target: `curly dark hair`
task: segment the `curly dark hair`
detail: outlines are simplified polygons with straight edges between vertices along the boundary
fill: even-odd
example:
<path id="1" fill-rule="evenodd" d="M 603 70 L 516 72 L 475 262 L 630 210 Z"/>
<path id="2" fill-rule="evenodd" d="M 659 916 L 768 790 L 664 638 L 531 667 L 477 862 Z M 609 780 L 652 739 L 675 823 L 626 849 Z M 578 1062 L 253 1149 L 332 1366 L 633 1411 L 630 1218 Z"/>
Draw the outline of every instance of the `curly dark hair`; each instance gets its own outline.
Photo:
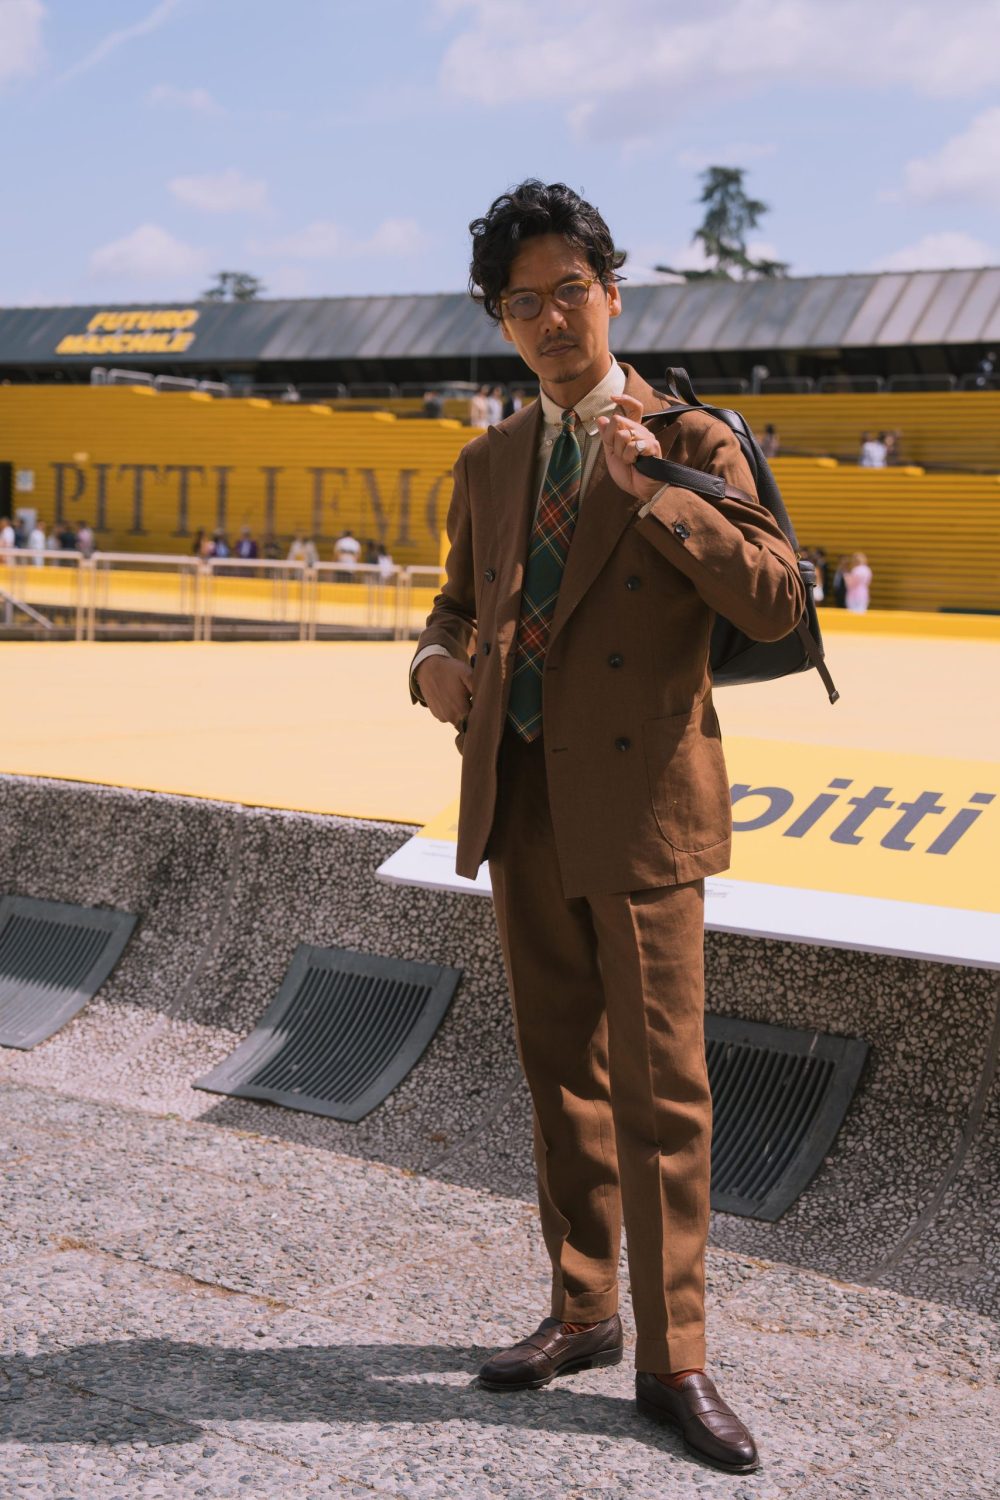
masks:
<path id="1" fill-rule="evenodd" d="M 626 259 L 626 252 L 616 249 L 610 232 L 599 211 L 564 183 L 543 184 L 539 179 L 527 179 L 494 200 L 486 214 L 470 223 L 472 250 L 468 291 L 496 323 L 502 321 L 501 296 L 508 281 L 510 266 L 526 239 L 556 233 L 584 251 L 591 266 L 605 288 L 621 278 L 616 273 Z"/>

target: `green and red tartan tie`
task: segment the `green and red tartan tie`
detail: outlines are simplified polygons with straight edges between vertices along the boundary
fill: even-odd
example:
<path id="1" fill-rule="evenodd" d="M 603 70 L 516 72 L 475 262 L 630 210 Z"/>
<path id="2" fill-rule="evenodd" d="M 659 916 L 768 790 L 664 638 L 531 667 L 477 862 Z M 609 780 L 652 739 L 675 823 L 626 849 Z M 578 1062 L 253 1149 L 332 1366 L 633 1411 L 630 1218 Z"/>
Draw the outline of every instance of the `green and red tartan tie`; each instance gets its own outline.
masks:
<path id="1" fill-rule="evenodd" d="M 537 514 L 531 535 L 525 571 L 513 675 L 507 718 L 517 734 L 528 743 L 538 738 L 542 727 L 542 670 L 566 559 L 577 521 L 579 505 L 582 463 L 580 447 L 574 432 L 575 412 L 572 408 L 562 412 L 562 426 L 553 448 L 544 478 Z"/>

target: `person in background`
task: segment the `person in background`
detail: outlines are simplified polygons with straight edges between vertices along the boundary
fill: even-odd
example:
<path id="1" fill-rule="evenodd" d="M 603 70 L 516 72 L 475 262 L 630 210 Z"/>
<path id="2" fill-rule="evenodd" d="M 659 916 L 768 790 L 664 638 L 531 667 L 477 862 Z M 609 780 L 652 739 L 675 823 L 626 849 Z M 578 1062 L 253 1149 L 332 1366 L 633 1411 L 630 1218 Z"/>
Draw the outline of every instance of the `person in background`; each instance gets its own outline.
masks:
<path id="1" fill-rule="evenodd" d="M 62 526 L 58 533 L 58 548 L 65 551 L 74 551 L 77 547 L 77 533 L 75 528 L 72 523 L 67 521 Z"/>
<path id="2" fill-rule="evenodd" d="M 373 566 L 377 565 L 380 548 L 378 543 L 373 538 L 367 538 L 364 543 L 364 562 L 366 565 Z"/>
<path id="3" fill-rule="evenodd" d="M 902 435 L 900 429 L 894 429 L 878 435 L 886 449 L 886 457 L 885 461 L 887 466 L 900 463 L 899 445 Z"/>
<path id="4" fill-rule="evenodd" d="M 80 525 L 76 539 L 76 547 L 83 557 L 88 559 L 92 556 L 95 549 L 95 535 L 88 522 L 84 520 Z"/>
<path id="5" fill-rule="evenodd" d="M 202 553 L 203 541 L 206 534 L 204 528 L 198 528 L 192 540 L 191 553 L 197 557 L 201 557 Z"/>
<path id="6" fill-rule="evenodd" d="M 263 539 L 262 548 L 262 555 L 265 560 L 271 561 L 280 559 L 282 556 L 282 550 L 276 536 L 273 532 L 268 532 Z"/>
<path id="7" fill-rule="evenodd" d="M 16 546 L 16 533 L 9 517 L 5 516 L 0 519 L 0 553 L 14 550 Z M 12 563 L 15 559 L 11 558 L 6 560 Z"/>
<path id="8" fill-rule="evenodd" d="M 844 574 L 845 594 L 845 606 L 849 611 L 862 613 L 868 611 L 870 588 L 873 576 L 864 553 L 856 551 L 849 560 L 849 565 Z"/>
<path id="9" fill-rule="evenodd" d="M 471 397 L 469 405 L 469 422 L 471 426 L 485 428 L 488 424 L 488 389 L 484 384 Z"/>
<path id="10" fill-rule="evenodd" d="M 395 564 L 388 550 L 384 546 L 379 545 L 377 555 L 378 577 L 380 583 L 387 584 L 392 578 L 395 572 Z"/>
<path id="11" fill-rule="evenodd" d="M 286 403 L 298 403 L 301 399 L 298 389 L 292 384 L 288 383 L 280 398 L 281 402 Z"/>
<path id="12" fill-rule="evenodd" d="M 832 599 L 835 606 L 839 608 L 846 608 L 846 589 L 845 576 L 850 561 L 847 556 L 842 556 L 839 560 L 833 576 L 832 587 Z"/>
<path id="13" fill-rule="evenodd" d="M 252 536 L 250 526 L 242 526 L 238 542 L 235 547 L 235 556 L 241 559 L 257 559 L 259 555 L 259 549 L 256 541 Z"/>
<path id="14" fill-rule="evenodd" d="M 763 435 L 760 440 L 760 447 L 763 454 L 769 460 L 777 456 L 780 448 L 780 440 L 774 424 L 766 424 Z"/>
<path id="15" fill-rule="evenodd" d="M 340 565 L 339 578 L 343 581 L 351 581 L 361 557 L 361 544 L 354 536 L 350 529 L 345 529 L 343 533 L 335 539 L 333 550 L 333 560 Z"/>
<path id="16" fill-rule="evenodd" d="M 41 518 L 37 518 L 33 527 L 27 537 L 26 547 L 34 555 L 32 560 L 40 563 L 43 559 L 43 555 L 46 549 L 47 542 L 45 526 Z"/>
<path id="17" fill-rule="evenodd" d="M 312 537 L 305 538 L 301 532 L 296 532 L 287 555 L 287 561 L 302 563 L 307 567 L 315 567 L 318 561 L 318 552 Z"/>
<path id="18" fill-rule="evenodd" d="M 220 559 L 230 558 L 231 554 L 231 549 L 227 539 L 223 530 L 218 529 L 213 533 L 214 549 L 213 556 Z"/>
<path id="19" fill-rule="evenodd" d="M 862 434 L 859 457 L 859 466 L 880 468 L 885 466 L 887 454 L 884 440 L 884 434 L 880 434 L 878 438 L 873 438 L 871 433 L 866 431 Z"/>
<path id="20" fill-rule="evenodd" d="M 487 419 L 488 425 L 497 425 L 503 418 L 503 393 L 501 387 L 495 385 L 489 393 L 487 399 Z"/>
<path id="21" fill-rule="evenodd" d="M 198 544 L 198 555 L 202 563 L 212 559 L 216 554 L 216 544 L 212 537 L 202 530 L 199 534 L 200 540 Z"/>
<path id="22" fill-rule="evenodd" d="M 810 555 L 816 569 L 817 579 L 817 586 L 814 590 L 814 597 L 817 604 L 826 601 L 828 586 L 828 562 L 826 550 L 821 547 L 817 547 L 812 550 Z"/>
<path id="23" fill-rule="evenodd" d="M 444 407 L 443 400 L 439 392 L 432 390 L 427 390 L 423 396 L 423 414 L 425 418 L 433 420 L 442 418 L 444 414 Z"/>
<path id="24" fill-rule="evenodd" d="M 252 537 L 250 527 L 245 525 L 241 529 L 239 537 L 233 549 L 233 556 L 240 559 L 251 560 L 257 559 L 259 555 L 259 549 L 256 540 Z M 254 575 L 254 570 L 248 569 L 233 569 L 233 576 L 249 577 Z"/>

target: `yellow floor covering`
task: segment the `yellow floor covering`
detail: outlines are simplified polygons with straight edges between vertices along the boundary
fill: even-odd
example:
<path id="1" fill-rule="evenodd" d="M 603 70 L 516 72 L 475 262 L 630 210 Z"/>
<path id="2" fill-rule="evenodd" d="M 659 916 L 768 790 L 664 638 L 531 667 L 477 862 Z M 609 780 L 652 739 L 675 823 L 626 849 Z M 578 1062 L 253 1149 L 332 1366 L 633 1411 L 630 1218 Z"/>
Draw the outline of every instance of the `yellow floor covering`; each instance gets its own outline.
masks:
<path id="1" fill-rule="evenodd" d="M 459 764 L 452 731 L 410 704 L 405 681 L 412 643 L 16 643 L 0 643 L 0 771 L 193 795 L 263 806 L 423 824 L 457 796 Z M 765 685 L 718 690 L 716 698 L 724 734 L 982 760 L 995 758 L 1000 740 L 1000 639 L 890 635 L 875 627 L 862 634 L 855 623 L 828 632 L 828 658 L 843 699 L 831 708 L 813 672 Z"/>

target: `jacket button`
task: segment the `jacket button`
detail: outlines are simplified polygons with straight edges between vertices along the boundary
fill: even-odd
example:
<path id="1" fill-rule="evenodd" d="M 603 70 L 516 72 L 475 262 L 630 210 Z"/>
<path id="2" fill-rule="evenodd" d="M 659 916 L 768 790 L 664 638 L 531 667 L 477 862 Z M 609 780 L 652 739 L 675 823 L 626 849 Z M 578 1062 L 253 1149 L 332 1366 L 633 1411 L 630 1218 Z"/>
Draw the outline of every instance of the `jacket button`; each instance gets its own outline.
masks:
<path id="1" fill-rule="evenodd" d="M 628 751 L 631 747 L 631 742 L 629 738 L 623 736 L 616 739 L 614 743 L 616 749 L 622 752 Z"/>
<path id="2" fill-rule="evenodd" d="M 484 573 L 485 581 L 492 583 L 496 578 L 496 571 L 492 568 L 487 568 Z"/>
<path id="3" fill-rule="evenodd" d="M 672 530 L 677 537 L 682 540 L 687 539 L 690 535 L 690 530 L 682 521 L 678 521 L 673 525 Z"/>
<path id="4" fill-rule="evenodd" d="M 491 643 L 487 641 L 483 643 L 482 650 L 484 656 L 489 656 L 491 649 Z"/>
<path id="5" fill-rule="evenodd" d="M 625 580 L 625 585 L 626 589 L 633 591 L 637 589 L 641 586 L 641 580 L 637 575 L 632 575 Z"/>
<path id="6" fill-rule="evenodd" d="M 608 657 L 608 666 L 615 669 L 622 667 L 623 663 L 623 658 L 621 654 L 614 653 Z"/>

